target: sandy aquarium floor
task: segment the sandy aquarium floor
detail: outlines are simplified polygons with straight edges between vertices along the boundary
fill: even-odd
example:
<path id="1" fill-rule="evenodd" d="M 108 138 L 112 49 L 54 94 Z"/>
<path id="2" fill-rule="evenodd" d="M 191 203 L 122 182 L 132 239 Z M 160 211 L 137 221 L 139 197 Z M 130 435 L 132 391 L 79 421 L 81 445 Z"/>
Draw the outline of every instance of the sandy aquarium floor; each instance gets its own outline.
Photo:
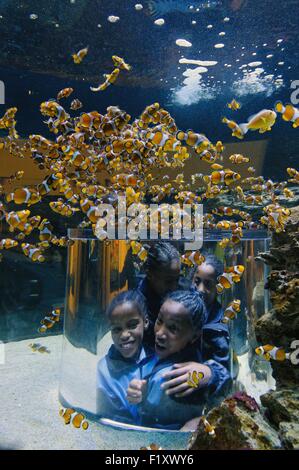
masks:
<path id="1" fill-rule="evenodd" d="M 87 449 L 120 450 L 124 449 L 137 450 L 154 442 L 158 444 L 165 449 L 186 449 L 191 433 L 179 433 L 143 432 L 123 430 L 118 430 L 90 421 L 89 429 L 85 431 L 75 428 L 71 425 L 65 426 L 63 419 L 59 415 L 58 386 L 61 367 L 62 336 L 52 336 L 16 342 L 12 342 L 4 344 L 4 352 L 5 358 L 1 357 L 0 366 L 0 413 L 1 417 L 0 434 L 0 449 L 55 449 L 62 450 L 67 449 L 82 450 Z M 50 354 L 33 352 L 29 346 L 31 342 L 39 343 L 48 348 Z"/>

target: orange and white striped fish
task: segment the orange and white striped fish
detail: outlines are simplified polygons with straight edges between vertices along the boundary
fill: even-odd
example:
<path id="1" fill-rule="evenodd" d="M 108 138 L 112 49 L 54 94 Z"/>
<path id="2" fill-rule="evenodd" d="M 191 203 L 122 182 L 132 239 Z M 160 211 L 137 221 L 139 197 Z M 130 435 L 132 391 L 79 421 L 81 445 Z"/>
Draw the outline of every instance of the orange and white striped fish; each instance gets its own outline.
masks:
<path id="1" fill-rule="evenodd" d="M 278 361 L 284 361 L 289 358 L 290 354 L 285 352 L 286 351 L 282 348 L 267 344 L 267 345 L 257 347 L 255 350 L 256 354 L 263 357 L 265 360 L 270 361 L 270 359 L 272 359 Z"/>

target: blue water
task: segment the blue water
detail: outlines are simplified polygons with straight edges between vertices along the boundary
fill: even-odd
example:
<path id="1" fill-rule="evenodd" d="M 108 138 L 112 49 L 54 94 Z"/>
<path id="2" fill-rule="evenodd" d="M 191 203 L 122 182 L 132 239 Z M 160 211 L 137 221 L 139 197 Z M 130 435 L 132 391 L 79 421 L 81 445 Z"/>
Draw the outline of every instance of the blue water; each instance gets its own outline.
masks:
<path id="1" fill-rule="evenodd" d="M 59 90 L 71 85 L 75 90 L 70 100 L 77 97 L 84 103 L 83 111 L 96 109 L 103 113 L 108 105 L 118 105 L 131 114 L 133 118 L 137 117 L 147 105 L 157 101 L 170 112 L 181 129 L 191 128 L 204 133 L 214 141 L 221 139 L 225 142 L 236 142 L 227 127 L 219 121 L 225 115 L 239 122 L 246 122 L 248 117 L 265 108 L 272 108 L 278 99 L 288 103 L 291 98 L 291 83 L 299 78 L 297 38 L 299 11 L 299 3 L 294 0 L 281 2 L 269 0 L 258 2 L 254 0 L 192 1 L 168 0 L 142 1 L 143 10 L 135 11 L 135 1 L 82 0 L 22 1 L 11 1 L 0 3 L 0 30 L 2 39 L 0 61 L 0 79 L 4 82 L 6 103 L 0 106 L 1 113 L 8 106 L 18 106 L 18 129 L 23 138 L 30 133 L 48 133 L 39 113 L 39 103 L 49 98 L 55 98 Z M 268 145 L 263 165 L 263 176 L 285 180 L 285 168 L 298 162 L 296 147 L 297 132 L 279 116 L 277 123 L 270 133 L 261 135 L 251 132 L 246 135 L 246 140 L 268 139 Z M 88 89 L 102 81 L 102 74 L 111 72 L 113 68 L 111 57 L 114 53 L 122 57 L 132 66 L 131 72 L 122 72 L 117 83 L 101 93 L 93 93 Z M 217 65 L 208 67 L 208 72 L 203 73 L 199 86 L 183 84 L 185 71 L 198 66 L 178 63 L 182 56 L 190 60 L 217 61 Z M 79 66 L 72 63 L 71 54 L 89 44 L 89 54 Z M 235 96 L 243 106 L 238 113 L 231 112 L 225 105 Z M 257 77 L 244 76 L 242 65 L 261 63 L 247 68 L 249 74 L 263 68 Z M 192 43 L 192 47 L 178 47 L 175 39 L 184 39 Z M 163 26 L 154 25 L 157 14 L 166 21 Z M 119 16 L 119 21 L 111 24 L 107 19 L 109 15 Z M 225 47 L 217 49 L 213 46 L 222 42 Z M 30 19 L 30 13 L 39 16 L 34 20 Z"/>

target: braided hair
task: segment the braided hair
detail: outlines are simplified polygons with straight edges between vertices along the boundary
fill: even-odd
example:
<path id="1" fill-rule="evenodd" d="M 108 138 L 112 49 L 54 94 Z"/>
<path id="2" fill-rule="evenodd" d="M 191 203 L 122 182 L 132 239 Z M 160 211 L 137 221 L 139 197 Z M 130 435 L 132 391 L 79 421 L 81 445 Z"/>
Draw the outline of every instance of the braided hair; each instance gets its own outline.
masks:
<path id="1" fill-rule="evenodd" d="M 145 271 L 148 272 L 156 271 L 162 268 L 168 267 L 173 259 L 180 260 L 180 255 L 176 248 L 172 244 L 168 242 L 158 241 L 152 245 L 149 249 L 147 259 L 144 264 Z"/>
<path id="2" fill-rule="evenodd" d="M 207 313 L 206 308 L 204 302 L 202 293 L 195 291 L 190 291 L 178 290 L 168 294 L 164 299 L 163 302 L 170 300 L 182 304 L 187 311 L 190 317 L 192 325 L 195 330 L 201 330 L 203 326 L 206 322 L 207 317 Z"/>
<path id="3" fill-rule="evenodd" d="M 215 277 L 217 280 L 219 276 L 223 274 L 224 270 L 224 266 L 222 261 L 218 259 L 215 255 L 208 253 L 209 254 L 202 253 L 205 258 L 205 259 L 204 263 L 213 267 L 215 272 Z M 191 283 L 197 271 L 198 266 L 194 266 L 190 271 L 189 276 Z"/>
<path id="4" fill-rule="evenodd" d="M 129 291 L 122 292 L 115 297 L 114 298 L 108 307 L 106 312 L 106 316 L 110 319 L 113 311 L 120 305 L 127 303 L 132 303 L 137 309 L 141 317 L 144 319 L 148 316 L 148 311 L 146 302 L 144 297 L 139 291 L 135 290 L 127 290 Z"/>

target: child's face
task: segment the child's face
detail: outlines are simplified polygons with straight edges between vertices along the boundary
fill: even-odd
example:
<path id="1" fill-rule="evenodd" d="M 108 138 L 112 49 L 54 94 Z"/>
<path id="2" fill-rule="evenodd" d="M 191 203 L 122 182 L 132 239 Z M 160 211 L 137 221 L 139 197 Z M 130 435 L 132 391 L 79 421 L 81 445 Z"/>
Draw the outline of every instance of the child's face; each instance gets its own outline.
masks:
<path id="1" fill-rule="evenodd" d="M 143 318 L 135 304 L 130 302 L 126 302 L 117 306 L 112 312 L 110 318 L 112 339 L 115 347 L 124 358 L 133 358 L 138 355 L 141 347 L 144 333 L 144 329 L 148 327 L 148 320 Z"/>
<path id="2" fill-rule="evenodd" d="M 205 296 L 204 298 L 207 305 L 208 306 L 212 305 L 215 301 L 217 296 L 217 292 L 216 288 L 217 282 L 215 270 L 211 265 L 204 263 L 198 267 L 193 279 L 193 283 L 199 292 L 203 292 Z"/>
<path id="3" fill-rule="evenodd" d="M 181 264 L 179 259 L 173 259 L 168 267 L 161 267 L 160 271 L 148 272 L 147 277 L 152 288 L 158 295 L 162 297 L 169 292 L 176 290 L 178 288 L 178 284 L 180 273 Z"/>
<path id="4" fill-rule="evenodd" d="M 194 329 L 191 322 L 189 314 L 183 305 L 177 302 L 171 300 L 167 300 L 162 305 L 158 317 L 156 321 L 154 330 L 155 332 L 155 350 L 159 358 L 163 359 L 184 349 L 187 345 L 193 343 L 198 336 L 194 333 Z"/>

